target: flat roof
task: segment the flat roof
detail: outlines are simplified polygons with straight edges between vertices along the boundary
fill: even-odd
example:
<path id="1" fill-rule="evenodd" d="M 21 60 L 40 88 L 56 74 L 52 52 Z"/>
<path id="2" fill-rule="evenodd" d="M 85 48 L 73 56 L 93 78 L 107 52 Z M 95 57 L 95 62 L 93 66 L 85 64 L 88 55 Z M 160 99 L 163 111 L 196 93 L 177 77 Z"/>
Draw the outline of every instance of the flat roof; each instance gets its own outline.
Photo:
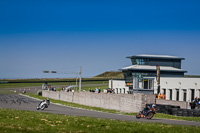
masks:
<path id="1" fill-rule="evenodd" d="M 177 57 L 177 56 L 163 55 L 152 55 L 144 54 L 140 54 L 142 55 L 137 55 L 125 57 L 128 58 L 153 58 L 166 59 L 179 59 L 183 60 L 186 58 Z"/>
<path id="2" fill-rule="evenodd" d="M 131 66 L 126 67 L 119 69 L 122 70 L 147 70 L 145 71 L 149 70 L 152 71 L 156 71 L 156 66 L 142 65 L 133 65 Z M 185 70 L 172 67 L 168 66 L 160 66 L 160 71 L 167 71 L 182 72 L 188 72 L 186 71 Z"/>

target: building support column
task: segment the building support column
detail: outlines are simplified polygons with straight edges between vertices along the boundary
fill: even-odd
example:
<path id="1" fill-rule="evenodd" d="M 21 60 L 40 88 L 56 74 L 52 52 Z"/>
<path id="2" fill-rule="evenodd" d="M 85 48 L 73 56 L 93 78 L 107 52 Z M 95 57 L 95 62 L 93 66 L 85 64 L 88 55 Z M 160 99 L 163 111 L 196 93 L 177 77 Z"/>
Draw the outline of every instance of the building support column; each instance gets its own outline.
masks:
<path id="1" fill-rule="evenodd" d="M 195 89 L 195 98 L 198 97 L 199 99 L 199 91 L 196 87 Z"/>
<path id="2" fill-rule="evenodd" d="M 200 98 L 200 89 L 196 89 L 198 90 L 198 96 L 196 97 Z"/>
<path id="3" fill-rule="evenodd" d="M 176 88 L 173 88 L 172 91 L 172 100 L 175 100 L 176 102 Z"/>
<path id="4" fill-rule="evenodd" d="M 191 102 L 191 91 L 188 87 L 187 92 L 187 98 L 186 102 Z"/>
<path id="5" fill-rule="evenodd" d="M 183 91 L 180 87 L 179 92 L 179 101 L 183 101 Z"/>
<path id="6" fill-rule="evenodd" d="M 166 89 L 166 100 L 170 100 L 170 93 L 169 89 Z"/>

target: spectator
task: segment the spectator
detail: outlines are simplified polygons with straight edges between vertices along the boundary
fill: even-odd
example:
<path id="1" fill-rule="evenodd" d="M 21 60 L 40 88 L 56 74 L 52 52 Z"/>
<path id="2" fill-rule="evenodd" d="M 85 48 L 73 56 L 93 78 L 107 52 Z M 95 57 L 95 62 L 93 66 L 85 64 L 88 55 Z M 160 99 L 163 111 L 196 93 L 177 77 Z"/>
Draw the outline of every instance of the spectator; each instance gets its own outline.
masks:
<path id="1" fill-rule="evenodd" d="M 99 86 L 99 93 L 101 93 L 101 90 Z"/>
<path id="2" fill-rule="evenodd" d="M 158 99 L 161 99 L 161 93 L 158 94 Z"/>
<path id="3" fill-rule="evenodd" d="M 197 106 L 198 103 L 198 97 L 196 97 L 194 101 Z"/>
<path id="4" fill-rule="evenodd" d="M 97 89 L 96 87 L 95 93 L 98 93 L 99 91 L 98 87 Z"/>
<path id="5" fill-rule="evenodd" d="M 161 99 L 165 100 L 165 97 L 164 92 L 163 94 L 162 92 Z"/>
<path id="6" fill-rule="evenodd" d="M 195 102 L 194 100 L 190 103 L 191 109 L 195 109 L 195 105 L 196 107 Z"/>
<path id="7" fill-rule="evenodd" d="M 109 88 L 107 91 L 107 93 L 112 93 L 112 90 Z"/>

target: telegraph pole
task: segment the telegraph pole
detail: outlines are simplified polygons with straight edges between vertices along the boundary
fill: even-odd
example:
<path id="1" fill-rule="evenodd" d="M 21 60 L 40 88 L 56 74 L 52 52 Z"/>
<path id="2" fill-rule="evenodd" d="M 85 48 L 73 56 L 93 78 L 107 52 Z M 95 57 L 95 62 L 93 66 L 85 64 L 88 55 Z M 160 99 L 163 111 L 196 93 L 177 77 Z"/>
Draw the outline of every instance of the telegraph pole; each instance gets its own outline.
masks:
<path id="1" fill-rule="evenodd" d="M 82 70 L 82 66 L 80 66 L 80 70 L 79 75 L 80 76 L 79 81 L 79 92 L 81 92 L 81 78 Z"/>

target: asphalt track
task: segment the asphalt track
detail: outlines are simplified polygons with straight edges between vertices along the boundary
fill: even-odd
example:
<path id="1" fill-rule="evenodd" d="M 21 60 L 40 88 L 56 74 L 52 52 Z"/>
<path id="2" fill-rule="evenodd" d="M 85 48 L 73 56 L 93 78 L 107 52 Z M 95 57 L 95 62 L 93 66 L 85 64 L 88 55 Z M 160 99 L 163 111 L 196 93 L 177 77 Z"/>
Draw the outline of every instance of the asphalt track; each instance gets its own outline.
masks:
<path id="1" fill-rule="evenodd" d="M 2 108 L 6 108 L 20 110 L 26 110 L 38 112 L 42 112 L 58 114 L 62 114 L 74 116 L 85 116 L 98 118 L 111 119 L 127 121 L 144 122 L 160 123 L 169 124 L 181 125 L 196 126 L 200 126 L 200 122 L 186 121 L 175 120 L 171 120 L 152 118 L 151 120 L 143 119 L 145 118 L 140 119 L 136 119 L 136 118 L 131 116 L 114 114 L 101 112 L 75 108 L 61 105 L 53 104 L 51 103 L 49 107 L 42 111 L 40 110 L 36 110 L 37 105 L 39 102 L 39 100 L 31 98 L 26 96 L 15 94 L 0 94 L 0 107 Z"/>

